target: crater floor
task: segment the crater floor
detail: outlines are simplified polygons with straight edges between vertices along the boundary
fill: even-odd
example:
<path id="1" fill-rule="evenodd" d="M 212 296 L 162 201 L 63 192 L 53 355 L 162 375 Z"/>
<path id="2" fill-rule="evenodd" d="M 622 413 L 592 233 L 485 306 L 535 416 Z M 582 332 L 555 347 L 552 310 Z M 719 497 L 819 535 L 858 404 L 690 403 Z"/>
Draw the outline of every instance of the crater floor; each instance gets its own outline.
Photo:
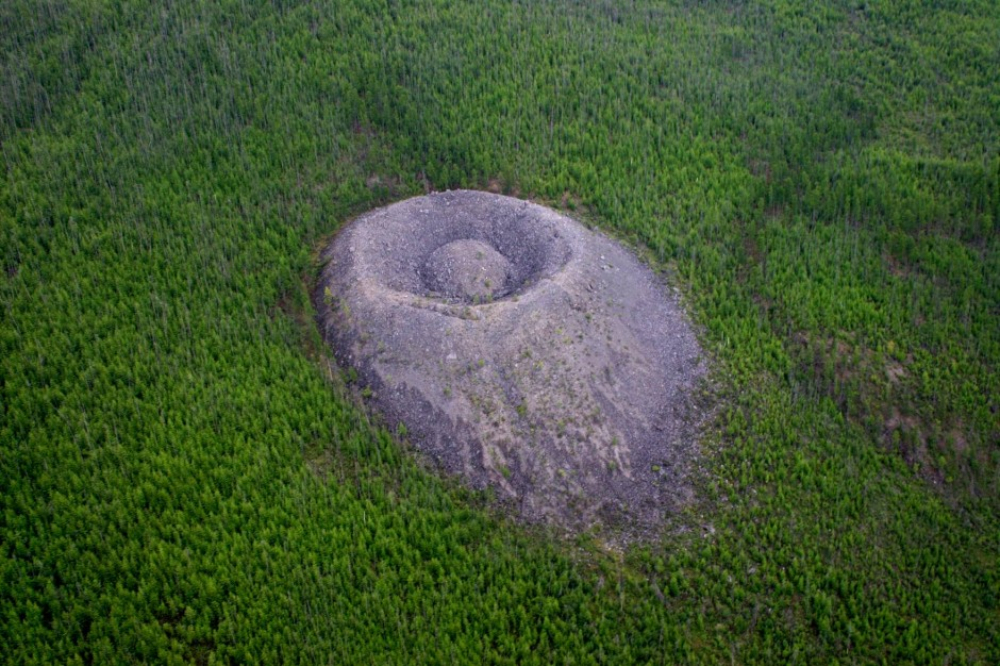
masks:
<path id="1" fill-rule="evenodd" d="M 698 455 L 695 440 L 698 419 L 690 398 L 705 369 L 690 323 L 662 280 L 619 244 L 550 209 L 521 200 L 475 191 L 452 191 L 414 198 L 369 212 L 347 225 L 326 249 L 316 302 L 322 332 L 341 364 L 354 367 L 373 392 L 372 400 L 391 424 L 404 423 L 414 444 L 449 472 L 460 474 L 474 487 L 492 486 L 527 519 L 544 520 L 575 529 L 625 521 L 650 527 L 691 498 L 688 472 Z"/>

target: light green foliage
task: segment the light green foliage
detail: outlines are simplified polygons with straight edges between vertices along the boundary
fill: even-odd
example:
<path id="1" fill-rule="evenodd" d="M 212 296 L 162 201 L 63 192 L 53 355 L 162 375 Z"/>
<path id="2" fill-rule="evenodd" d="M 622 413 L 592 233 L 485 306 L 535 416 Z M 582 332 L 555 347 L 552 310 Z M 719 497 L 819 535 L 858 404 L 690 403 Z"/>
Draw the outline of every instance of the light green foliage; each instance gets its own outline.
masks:
<path id="1" fill-rule="evenodd" d="M 42 2 L 11 0 L 0 4 L 0 605 L 0 647 L 10 663 L 1000 663 L 1000 424 L 1000 116 L 1000 13 L 995 2 L 730 2 L 440 2 Z M 369 419 L 323 363 L 305 285 L 316 271 L 311 249 L 353 214 L 403 196 L 454 186 L 499 188 L 571 207 L 596 225 L 641 243 L 684 291 L 717 365 L 725 400 L 708 438 L 708 479 L 680 529 L 618 557 L 511 525 L 484 506 L 484 498 L 436 478 Z"/>

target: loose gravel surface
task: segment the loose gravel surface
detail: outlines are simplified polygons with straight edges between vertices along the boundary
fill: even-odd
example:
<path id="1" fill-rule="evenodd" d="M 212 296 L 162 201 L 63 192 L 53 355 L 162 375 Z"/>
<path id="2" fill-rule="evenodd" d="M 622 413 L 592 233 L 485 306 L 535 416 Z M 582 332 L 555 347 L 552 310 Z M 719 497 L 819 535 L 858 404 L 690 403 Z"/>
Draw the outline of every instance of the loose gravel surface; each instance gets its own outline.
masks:
<path id="1" fill-rule="evenodd" d="M 315 297 L 322 332 L 342 365 L 353 367 L 372 392 L 371 399 L 390 424 L 404 423 L 412 442 L 447 471 L 461 475 L 474 487 L 492 486 L 528 520 L 542 520 L 573 529 L 625 523 L 651 529 L 692 498 L 688 472 L 696 464 L 698 418 L 690 400 L 706 369 L 687 317 L 663 281 L 621 245 L 548 208 L 517 199 L 474 191 L 450 191 L 410 199 L 362 215 L 344 228 L 323 253 L 325 263 Z"/>

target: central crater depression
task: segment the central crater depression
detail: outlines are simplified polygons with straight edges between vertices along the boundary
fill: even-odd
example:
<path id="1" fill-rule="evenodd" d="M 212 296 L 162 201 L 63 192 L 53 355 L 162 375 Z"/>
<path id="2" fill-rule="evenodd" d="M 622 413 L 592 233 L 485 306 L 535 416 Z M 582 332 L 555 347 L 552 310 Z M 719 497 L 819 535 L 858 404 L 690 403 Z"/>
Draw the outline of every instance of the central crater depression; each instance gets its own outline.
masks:
<path id="1" fill-rule="evenodd" d="M 315 301 L 322 332 L 341 364 L 355 368 L 389 425 L 404 424 L 414 444 L 449 472 L 461 474 L 472 487 L 492 487 L 523 516 L 578 529 L 623 520 L 650 528 L 691 498 L 688 473 L 696 456 L 697 417 L 689 397 L 705 371 L 696 339 L 683 312 L 660 278 L 615 242 L 550 209 L 512 198 L 470 190 L 420 196 L 369 212 L 347 225 L 326 249 Z"/>

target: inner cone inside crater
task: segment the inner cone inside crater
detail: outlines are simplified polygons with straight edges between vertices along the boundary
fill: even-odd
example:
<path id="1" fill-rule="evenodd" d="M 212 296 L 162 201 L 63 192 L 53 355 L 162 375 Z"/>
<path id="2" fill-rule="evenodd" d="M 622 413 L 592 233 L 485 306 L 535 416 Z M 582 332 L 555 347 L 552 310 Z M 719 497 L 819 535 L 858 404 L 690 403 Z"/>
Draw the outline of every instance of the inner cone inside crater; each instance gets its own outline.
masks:
<path id="1" fill-rule="evenodd" d="M 511 262 L 502 254 L 487 243 L 471 239 L 459 239 L 445 244 L 430 253 L 424 265 L 424 283 L 434 294 L 457 299 L 491 299 L 505 291 L 511 272 Z"/>
<path id="2" fill-rule="evenodd" d="M 346 226 L 326 249 L 316 302 L 321 331 L 341 364 L 355 368 L 390 425 L 404 423 L 413 443 L 446 470 L 461 475 L 474 487 L 492 486 L 525 517 L 580 528 L 619 520 L 650 527 L 691 498 L 688 472 L 695 464 L 698 419 L 690 398 L 704 371 L 699 348 L 687 318 L 660 278 L 617 243 L 548 208 L 512 198 L 474 191 L 454 191 L 414 198 L 366 213 Z"/>

